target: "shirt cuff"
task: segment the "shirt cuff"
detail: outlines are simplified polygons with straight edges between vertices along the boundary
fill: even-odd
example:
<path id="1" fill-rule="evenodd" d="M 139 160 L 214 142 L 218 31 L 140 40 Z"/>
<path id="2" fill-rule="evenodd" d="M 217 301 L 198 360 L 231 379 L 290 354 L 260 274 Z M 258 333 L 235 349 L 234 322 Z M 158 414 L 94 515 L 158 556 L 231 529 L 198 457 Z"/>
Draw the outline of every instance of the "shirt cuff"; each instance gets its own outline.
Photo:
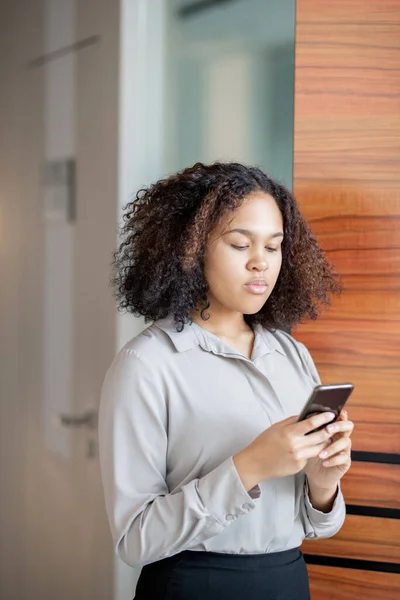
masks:
<path id="1" fill-rule="evenodd" d="M 313 507 L 310 500 L 307 478 L 305 479 L 304 496 L 306 511 L 310 521 L 317 535 L 321 532 L 321 533 L 326 530 L 334 530 L 333 536 L 338 531 L 344 522 L 346 511 L 344 499 L 340 487 L 340 483 L 338 483 L 337 489 L 337 493 L 331 512 L 325 513 Z"/>
<path id="2" fill-rule="evenodd" d="M 249 493 L 245 489 L 234 464 L 233 457 L 230 457 L 208 474 L 200 479 L 198 483 L 198 493 L 204 505 L 209 512 L 220 524 L 225 526 L 239 517 L 253 510 L 256 506 L 256 500 L 261 496 L 261 491 L 258 485 L 253 488 Z"/>

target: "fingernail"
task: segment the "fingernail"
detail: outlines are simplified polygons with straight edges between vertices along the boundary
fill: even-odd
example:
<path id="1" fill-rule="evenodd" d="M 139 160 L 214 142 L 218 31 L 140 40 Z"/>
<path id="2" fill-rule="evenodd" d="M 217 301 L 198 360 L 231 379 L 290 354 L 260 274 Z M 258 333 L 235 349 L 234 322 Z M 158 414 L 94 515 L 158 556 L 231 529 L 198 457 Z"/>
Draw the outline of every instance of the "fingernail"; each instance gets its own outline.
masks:
<path id="1" fill-rule="evenodd" d="M 321 464 L 324 464 L 322 465 L 326 467 L 329 466 L 329 461 L 325 461 Z"/>
<path id="2" fill-rule="evenodd" d="M 322 451 L 324 452 L 321 452 L 319 456 L 321 457 L 319 458 L 325 458 L 329 455 L 328 454 L 326 451 Z"/>
<path id="3" fill-rule="evenodd" d="M 328 432 L 330 432 L 334 431 L 335 427 L 335 426 L 331 424 L 332 425 L 328 425 L 327 428 Z"/>
<path id="4" fill-rule="evenodd" d="M 328 421 L 333 419 L 334 417 L 335 419 L 335 414 L 331 413 L 326 413 L 326 415 L 325 420 Z"/>

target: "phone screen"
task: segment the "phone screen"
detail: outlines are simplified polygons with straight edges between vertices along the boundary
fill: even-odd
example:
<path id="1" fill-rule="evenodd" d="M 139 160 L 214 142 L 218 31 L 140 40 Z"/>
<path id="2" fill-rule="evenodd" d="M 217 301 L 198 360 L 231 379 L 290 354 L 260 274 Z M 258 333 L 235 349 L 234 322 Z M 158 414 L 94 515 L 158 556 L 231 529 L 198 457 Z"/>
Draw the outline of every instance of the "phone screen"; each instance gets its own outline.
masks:
<path id="1" fill-rule="evenodd" d="M 331 422 L 337 421 L 340 413 L 352 392 L 354 388 L 353 384 L 349 383 L 344 384 L 320 385 L 315 387 L 298 418 L 299 422 L 321 412 L 332 412 L 335 416 Z M 317 431 L 325 427 L 330 423 L 327 423 L 312 431 Z"/>

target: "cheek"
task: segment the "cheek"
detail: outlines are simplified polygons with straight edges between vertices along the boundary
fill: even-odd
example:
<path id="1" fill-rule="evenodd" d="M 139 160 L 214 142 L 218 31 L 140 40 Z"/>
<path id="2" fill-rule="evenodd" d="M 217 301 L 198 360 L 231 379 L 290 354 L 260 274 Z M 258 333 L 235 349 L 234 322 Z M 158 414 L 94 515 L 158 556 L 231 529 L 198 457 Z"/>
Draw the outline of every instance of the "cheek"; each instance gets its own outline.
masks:
<path id="1" fill-rule="evenodd" d="M 215 286 L 227 288 L 224 285 L 237 283 L 240 278 L 244 274 L 246 267 L 246 258 L 244 253 L 237 252 L 237 257 L 230 249 L 222 248 L 215 248 L 215 250 L 210 252 L 209 256 L 206 256 L 205 267 L 205 273 L 210 289 Z"/>
<path id="2" fill-rule="evenodd" d="M 278 277 L 281 269 L 282 263 L 282 254 L 280 253 L 275 265 L 274 265 L 276 268 L 276 277 Z"/>

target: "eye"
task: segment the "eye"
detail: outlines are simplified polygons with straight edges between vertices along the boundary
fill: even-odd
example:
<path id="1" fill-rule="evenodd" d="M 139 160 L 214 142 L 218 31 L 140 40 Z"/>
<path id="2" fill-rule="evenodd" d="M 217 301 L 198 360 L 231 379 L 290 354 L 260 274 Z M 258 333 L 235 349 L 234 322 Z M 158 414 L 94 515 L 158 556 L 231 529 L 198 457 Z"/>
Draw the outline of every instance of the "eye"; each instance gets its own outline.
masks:
<path id="1" fill-rule="evenodd" d="M 232 244 L 231 245 L 232 247 L 238 250 L 241 250 L 242 251 L 248 248 L 248 246 L 239 246 Z"/>
<path id="2" fill-rule="evenodd" d="M 267 246 L 267 250 L 270 252 L 277 252 L 278 250 L 279 249 L 268 247 Z"/>

